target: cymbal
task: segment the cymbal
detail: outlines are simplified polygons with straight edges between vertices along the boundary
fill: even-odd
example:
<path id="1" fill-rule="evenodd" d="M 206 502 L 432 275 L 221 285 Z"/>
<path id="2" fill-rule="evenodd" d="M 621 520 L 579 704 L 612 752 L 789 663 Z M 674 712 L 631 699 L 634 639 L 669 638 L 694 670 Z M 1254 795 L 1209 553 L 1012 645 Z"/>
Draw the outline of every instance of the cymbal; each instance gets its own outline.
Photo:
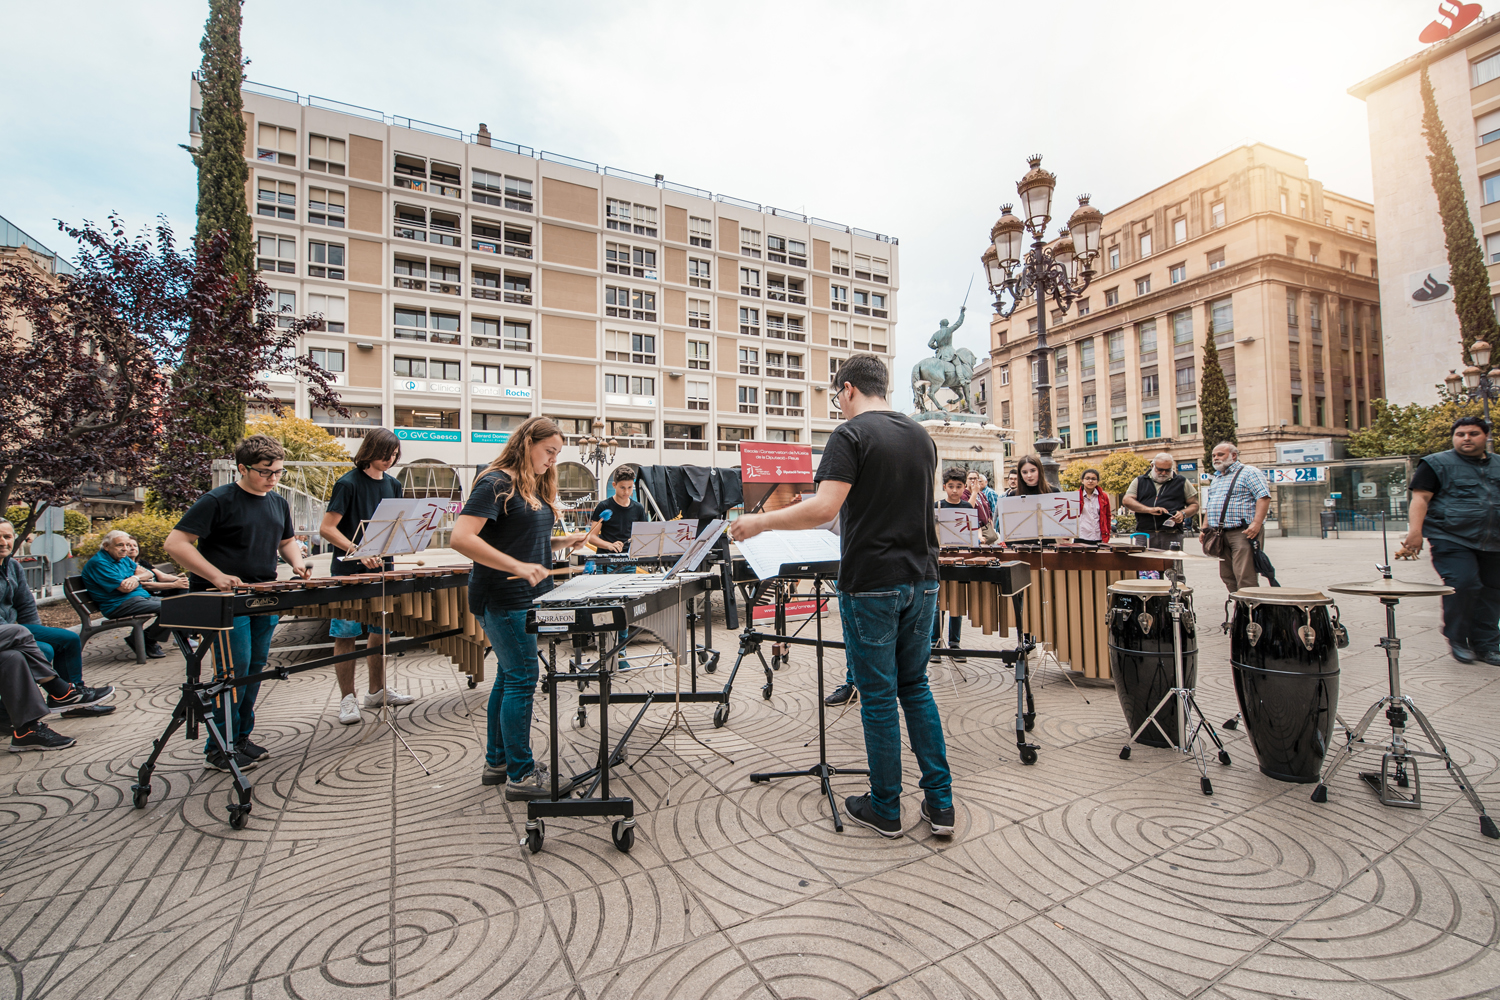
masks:
<path id="1" fill-rule="evenodd" d="M 1448 595 L 1455 592 L 1453 588 L 1441 585 L 1382 578 L 1378 580 L 1328 585 L 1325 589 L 1332 592 L 1354 595 L 1396 598 L 1403 597 L 1432 597 Z"/>
<path id="2" fill-rule="evenodd" d="M 1146 550 L 1144 551 L 1127 553 L 1128 557 L 1159 560 L 1175 560 L 1220 562 L 1218 558 L 1180 551 L 1156 550 Z"/>

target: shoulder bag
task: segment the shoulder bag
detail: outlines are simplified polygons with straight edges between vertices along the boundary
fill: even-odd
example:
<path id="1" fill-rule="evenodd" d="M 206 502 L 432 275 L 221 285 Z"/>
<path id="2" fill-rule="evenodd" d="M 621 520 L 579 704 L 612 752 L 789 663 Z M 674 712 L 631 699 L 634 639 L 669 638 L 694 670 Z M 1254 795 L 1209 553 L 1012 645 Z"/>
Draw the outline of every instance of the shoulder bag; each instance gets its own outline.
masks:
<path id="1" fill-rule="evenodd" d="M 1210 557 L 1220 558 L 1227 554 L 1227 545 L 1224 538 L 1224 520 L 1232 494 L 1240 474 L 1243 470 L 1243 465 L 1233 476 L 1222 507 L 1218 527 L 1206 527 L 1201 531 L 1199 536 L 1203 554 Z"/>

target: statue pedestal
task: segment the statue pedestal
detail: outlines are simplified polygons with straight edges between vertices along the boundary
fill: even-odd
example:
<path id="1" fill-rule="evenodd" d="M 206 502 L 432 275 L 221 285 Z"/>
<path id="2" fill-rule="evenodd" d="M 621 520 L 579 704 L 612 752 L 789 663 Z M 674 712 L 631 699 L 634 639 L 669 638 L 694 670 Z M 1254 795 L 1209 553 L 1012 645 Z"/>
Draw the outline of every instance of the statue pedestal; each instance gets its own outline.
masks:
<path id="1" fill-rule="evenodd" d="M 944 468 L 957 465 L 977 468 L 988 476 L 990 488 L 1001 494 L 1004 490 L 1004 439 L 1009 433 L 995 424 L 985 422 L 985 418 L 967 414 L 949 414 L 947 420 L 937 413 L 922 413 L 914 417 L 933 439 L 937 447 L 939 462 L 935 496 L 942 497 L 941 479 Z"/>

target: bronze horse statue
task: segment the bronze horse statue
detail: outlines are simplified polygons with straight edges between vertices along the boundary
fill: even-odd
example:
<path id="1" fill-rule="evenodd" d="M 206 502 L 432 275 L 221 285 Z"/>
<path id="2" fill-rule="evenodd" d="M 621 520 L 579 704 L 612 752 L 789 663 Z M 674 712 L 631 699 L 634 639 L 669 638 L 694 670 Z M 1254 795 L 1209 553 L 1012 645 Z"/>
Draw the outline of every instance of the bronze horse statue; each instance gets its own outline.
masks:
<path id="1" fill-rule="evenodd" d="M 952 334 L 963 324 L 966 308 L 961 308 L 959 320 L 951 325 L 946 319 L 941 321 L 939 329 L 930 339 L 927 346 L 935 351 L 935 355 L 919 362 L 912 368 L 911 385 L 914 404 L 918 412 L 928 411 L 949 412 L 936 398 L 936 392 L 943 388 L 953 389 L 959 398 L 953 411 L 978 415 L 971 398 L 970 387 L 977 359 L 967 348 L 952 348 Z"/>

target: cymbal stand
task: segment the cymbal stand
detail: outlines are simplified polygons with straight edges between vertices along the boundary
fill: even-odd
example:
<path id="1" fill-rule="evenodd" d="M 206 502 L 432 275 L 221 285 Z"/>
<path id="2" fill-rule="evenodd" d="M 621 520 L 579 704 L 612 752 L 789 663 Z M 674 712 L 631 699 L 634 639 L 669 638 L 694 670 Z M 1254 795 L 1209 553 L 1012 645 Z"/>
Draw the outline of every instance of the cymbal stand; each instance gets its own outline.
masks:
<path id="1" fill-rule="evenodd" d="M 1213 792 L 1206 765 L 1206 748 L 1203 738 L 1205 733 L 1217 748 L 1219 764 L 1230 765 L 1231 759 L 1213 727 L 1197 704 L 1194 688 L 1185 687 L 1182 654 L 1182 616 L 1188 614 L 1181 591 L 1182 575 L 1173 568 L 1163 572 L 1170 584 L 1167 609 L 1173 623 L 1173 656 L 1176 685 L 1165 694 L 1144 722 L 1131 734 L 1130 741 L 1134 742 L 1149 726 L 1154 726 L 1169 743 L 1174 739 L 1157 720 L 1156 715 L 1171 702 L 1176 701 L 1177 730 L 1176 747 L 1181 754 L 1193 757 L 1200 772 L 1200 786 L 1204 795 L 1211 796 Z M 1128 742 L 1119 753 L 1120 759 L 1129 760 L 1132 748 Z M 1193 727 L 1190 735 L 1187 730 L 1190 723 Z"/>

